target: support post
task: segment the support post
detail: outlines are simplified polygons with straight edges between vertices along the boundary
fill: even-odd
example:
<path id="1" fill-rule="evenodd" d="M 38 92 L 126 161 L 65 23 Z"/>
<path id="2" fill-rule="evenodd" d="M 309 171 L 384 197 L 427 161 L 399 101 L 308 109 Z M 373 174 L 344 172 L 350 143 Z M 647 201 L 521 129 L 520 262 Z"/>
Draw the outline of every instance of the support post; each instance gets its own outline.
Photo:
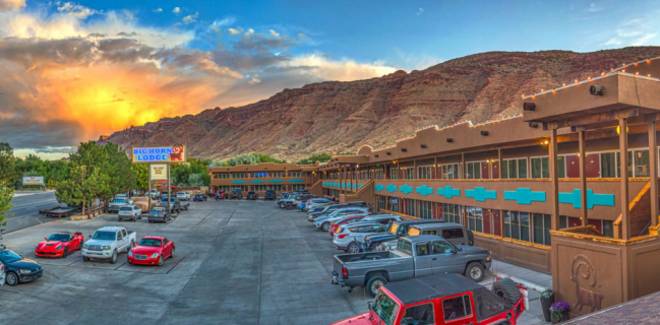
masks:
<path id="1" fill-rule="evenodd" d="M 579 161 L 579 172 L 580 182 L 581 196 L 580 198 L 581 202 L 580 217 L 582 226 L 586 226 L 588 221 L 587 196 L 587 184 L 586 173 L 585 132 L 582 128 L 578 132 Z"/>
<path id="2" fill-rule="evenodd" d="M 650 197 L 651 225 L 656 227 L 658 220 L 657 221 L 658 212 L 658 184 L 657 180 L 658 176 L 658 159 L 656 133 L 656 126 L 655 115 L 653 119 L 648 121 L 649 164 L 650 172 L 649 170 L 650 180 Z"/>
<path id="3" fill-rule="evenodd" d="M 549 148 L 549 169 L 552 187 L 551 194 L 552 213 L 551 220 L 551 229 L 557 230 L 559 225 L 559 205 L 558 198 L 559 184 L 557 162 L 558 147 L 557 142 L 557 130 L 552 128 L 551 132 Z"/>
<path id="4" fill-rule="evenodd" d="M 465 179 L 466 177 L 466 170 L 465 157 L 464 153 L 461 153 L 461 157 L 460 172 L 461 179 Z"/>
<path id="5" fill-rule="evenodd" d="M 497 164 L 498 164 L 497 168 L 498 174 L 498 179 L 502 179 L 503 158 L 502 153 L 502 149 L 500 148 L 499 147 L 497 151 L 498 155 L 498 159 Z"/>
<path id="6" fill-rule="evenodd" d="M 627 120 L 624 118 L 619 118 L 618 122 L 619 132 L 619 143 L 620 165 L 619 163 L 620 171 L 620 180 L 621 214 L 622 218 L 621 229 L 621 233 L 622 239 L 631 239 L 630 228 L 629 212 L 628 183 L 628 174 L 627 170 L 628 162 L 628 157 L 627 153 L 628 149 L 628 139 Z"/>
<path id="7" fill-rule="evenodd" d="M 438 178 L 437 175 L 438 174 L 437 171 L 438 166 L 437 163 L 437 156 L 434 156 L 434 162 L 432 170 L 432 176 L 431 174 L 432 179 L 436 179 Z"/>

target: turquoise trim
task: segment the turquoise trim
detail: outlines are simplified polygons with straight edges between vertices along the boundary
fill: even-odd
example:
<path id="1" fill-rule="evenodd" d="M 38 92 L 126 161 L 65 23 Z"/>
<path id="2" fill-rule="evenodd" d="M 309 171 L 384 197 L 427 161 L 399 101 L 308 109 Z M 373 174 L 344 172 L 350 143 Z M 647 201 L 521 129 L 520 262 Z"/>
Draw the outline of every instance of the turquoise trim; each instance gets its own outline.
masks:
<path id="1" fill-rule="evenodd" d="M 413 187 L 407 184 L 404 184 L 399 186 L 399 191 L 402 193 L 407 195 L 408 194 L 412 193 L 413 189 Z"/>
<path id="2" fill-rule="evenodd" d="M 290 178 L 289 183 L 304 183 L 304 179 L 300 179 L 296 178 L 297 179 L 291 179 Z"/>
<path id="3" fill-rule="evenodd" d="M 273 179 L 268 182 L 275 183 L 281 183 L 284 181 L 281 179 Z"/>
<path id="4" fill-rule="evenodd" d="M 393 193 L 397 191 L 397 186 L 394 184 L 388 184 L 386 188 L 388 192 L 389 192 Z"/>
<path id="5" fill-rule="evenodd" d="M 466 197 L 474 199 L 475 201 L 482 202 L 489 200 L 493 200 L 497 199 L 497 194 L 496 190 L 489 190 L 481 186 L 477 186 L 472 189 L 466 189 L 465 191 L 465 195 Z"/>
<path id="6" fill-rule="evenodd" d="M 533 202 L 546 202 L 546 192 L 542 191 L 533 191 L 529 188 L 518 188 L 512 191 L 504 191 L 504 200 L 516 201 L 519 205 L 529 205 Z"/>
<path id="7" fill-rule="evenodd" d="M 384 190 L 385 188 L 386 187 L 382 184 L 376 184 L 374 188 L 375 188 L 375 190 L 379 192 Z"/>
<path id="8" fill-rule="evenodd" d="M 232 180 L 232 182 L 231 183 L 236 185 L 240 185 L 245 184 L 245 181 L 243 180 L 238 179 L 236 180 Z"/>
<path id="9" fill-rule="evenodd" d="M 608 194 L 594 193 L 591 189 L 587 189 L 587 208 L 591 209 L 595 206 L 604 206 L 615 207 L 615 194 Z M 571 204 L 574 208 L 578 209 L 582 208 L 581 203 L 581 190 L 576 188 L 569 192 L 560 192 L 558 196 L 559 203 L 567 204 Z"/>
<path id="10" fill-rule="evenodd" d="M 420 195 L 424 196 L 428 196 L 432 194 L 433 194 L 433 187 L 427 186 L 429 185 L 422 185 L 418 186 L 415 188 L 415 192 Z"/>
<path id="11" fill-rule="evenodd" d="M 258 179 L 256 179 L 251 181 L 253 182 L 251 183 L 256 184 L 261 184 L 262 182 L 262 180 Z"/>
<path id="12" fill-rule="evenodd" d="M 446 185 L 443 187 L 441 187 L 437 189 L 436 193 L 439 195 L 444 197 L 448 199 L 453 199 L 451 198 L 460 196 L 460 189 L 452 187 L 451 185 Z"/>

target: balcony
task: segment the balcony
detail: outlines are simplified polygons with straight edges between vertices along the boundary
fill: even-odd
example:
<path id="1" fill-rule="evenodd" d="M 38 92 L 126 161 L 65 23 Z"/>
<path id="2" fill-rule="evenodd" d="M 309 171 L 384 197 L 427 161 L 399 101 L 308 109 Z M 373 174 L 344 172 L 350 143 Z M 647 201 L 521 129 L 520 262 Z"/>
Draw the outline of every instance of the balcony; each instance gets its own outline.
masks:
<path id="1" fill-rule="evenodd" d="M 370 180 L 347 180 L 329 179 L 325 179 L 327 180 L 322 180 L 321 184 L 323 188 L 324 188 L 349 192 L 356 192 L 363 188 Z"/>
<path id="2" fill-rule="evenodd" d="M 217 178 L 213 178 L 210 185 L 217 186 L 230 186 L 253 185 L 264 185 L 297 184 L 310 184 L 313 182 L 312 178 L 300 177 L 266 177 L 262 178 L 237 178 L 231 179 L 232 178 L 225 179 Z"/>

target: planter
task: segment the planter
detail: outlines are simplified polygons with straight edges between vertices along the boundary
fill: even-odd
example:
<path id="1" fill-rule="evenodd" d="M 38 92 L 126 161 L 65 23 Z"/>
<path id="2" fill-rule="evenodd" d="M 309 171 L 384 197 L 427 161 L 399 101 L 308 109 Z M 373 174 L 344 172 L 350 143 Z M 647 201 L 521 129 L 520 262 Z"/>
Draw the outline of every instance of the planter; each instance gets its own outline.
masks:
<path id="1" fill-rule="evenodd" d="M 569 319 L 569 313 L 566 311 L 556 311 L 551 313 L 551 322 L 554 324 L 556 324 L 570 320 Z"/>

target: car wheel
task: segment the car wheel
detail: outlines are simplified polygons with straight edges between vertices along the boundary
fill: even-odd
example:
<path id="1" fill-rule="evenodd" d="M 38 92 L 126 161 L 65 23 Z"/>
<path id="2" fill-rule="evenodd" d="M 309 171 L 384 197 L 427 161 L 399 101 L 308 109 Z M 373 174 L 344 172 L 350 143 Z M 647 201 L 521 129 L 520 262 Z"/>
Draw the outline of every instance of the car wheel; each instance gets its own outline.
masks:
<path id="1" fill-rule="evenodd" d="M 116 263 L 118 258 L 118 254 L 116 250 L 115 251 L 114 249 L 113 254 L 111 258 L 111 263 L 114 264 Z"/>
<path id="2" fill-rule="evenodd" d="M 90 260 L 90 258 L 85 256 L 83 256 L 83 261 L 86 262 Z"/>
<path id="3" fill-rule="evenodd" d="M 469 277 L 471 279 L 476 282 L 478 282 L 482 281 L 485 276 L 485 273 L 484 268 L 481 263 L 477 262 L 473 262 L 468 265 L 466 269 L 465 276 Z"/>
<path id="4" fill-rule="evenodd" d="M 375 297 L 381 287 L 387 284 L 387 281 L 385 277 L 380 274 L 377 274 L 370 277 L 369 278 L 366 284 L 366 287 L 372 297 Z"/>
<path id="5" fill-rule="evenodd" d="M 19 284 L 19 278 L 17 274 L 13 272 L 7 272 L 6 274 L 5 283 L 10 286 L 15 286 L 15 285 Z"/>
<path id="6" fill-rule="evenodd" d="M 63 257 L 66 258 L 70 253 L 69 254 L 69 249 L 67 248 L 65 248 L 63 253 Z"/>
<path id="7" fill-rule="evenodd" d="M 329 230 L 330 225 L 328 224 L 330 223 L 326 222 L 324 223 L 323 223 L 321 228 L 324 232 L 328 232 Z"/>
<path id="8" fill-rule="evenodd" d="M 355 254 L 360 252 L 360 249 L 357 243 L 353 242 L 348 245 L 347 250 L 348 253 Z"/>

